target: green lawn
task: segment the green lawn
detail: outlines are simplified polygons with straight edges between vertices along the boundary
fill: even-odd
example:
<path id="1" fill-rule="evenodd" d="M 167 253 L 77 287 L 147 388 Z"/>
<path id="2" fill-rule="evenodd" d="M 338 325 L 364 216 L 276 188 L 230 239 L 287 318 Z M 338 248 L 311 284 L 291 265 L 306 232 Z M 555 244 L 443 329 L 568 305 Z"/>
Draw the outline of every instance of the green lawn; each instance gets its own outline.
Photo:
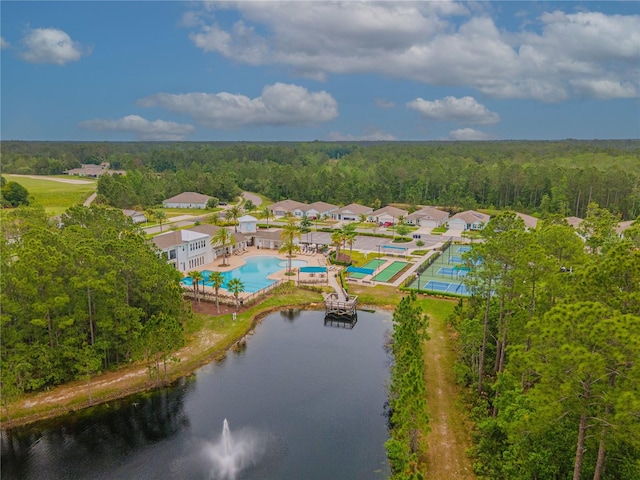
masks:
<path id="1" fill-rule="evenodd" d="M 96 180 L 85 178 L 79 178 L 73 177 L 73 179 L 92 182 L 89 184 L 73 184 L 57 182 L 46 177 L 38 178 L 31 178 L 7 174 L 2 175 L 8 181 L 14 181 L 25 187 L 29 192 L 33 200 L 34 205 L 40 205 L 44 207 L 46 212 L 51 215 L 58 215 L 64 212 L 68 208 L 78 204 L 82 204 L 96 190 L 97 184 Z M 60 178 L 70 178 L 68 177 L 57 177 Z"/>

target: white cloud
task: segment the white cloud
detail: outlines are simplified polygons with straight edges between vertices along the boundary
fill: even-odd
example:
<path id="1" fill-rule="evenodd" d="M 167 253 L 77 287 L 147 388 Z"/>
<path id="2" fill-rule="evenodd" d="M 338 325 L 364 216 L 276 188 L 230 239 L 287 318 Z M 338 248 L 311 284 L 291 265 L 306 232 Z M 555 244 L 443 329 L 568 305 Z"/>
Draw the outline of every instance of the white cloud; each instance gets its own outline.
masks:
<path id="1" fill-rule="evenodd" d="M 140 140 L 151 141 L 177 141 L 182 140 L 195 131 L 195 128 L 191 125 L 172 122 L 161 120 L 150 121 L 137 115 L 129 115 L 116 120 L 104 119 L 97 119 L 81 122 L 80 126 L 88 129 L 100 131 L 112 131 L 132 133 Z"/>
<path id="2" fill-rule="evenodd" d="M 328 136 L 327 140 L 332 141 L 397 141 L 396 137 L 388 133 L 387 133 L 376 127 L 367 127 L 363 135 L 357 136 L 349 134 L 344 134 L 337 132 L 330 132 Z"/>
<path id="3" fill-rule="evenodd" d="M 77 42 L 74 42 L 68 34 L 60 29 L 50 28 L 30 29 L 22 39 L 23 49 L 20 55 L 25 61 L 32 63 L 44 63 L 62 65 L 69 62 L 79 60 L 82 56 L 90 53 L 90 50 L 85 48 Z"/>
<path id="4" fill-rule="evenodd" d="M 498 114 L 489 110 L 483 105 L 477 102 L 473 97 L 467 96 L 460 98 L 449 96 L 433 101 L 429 101 L 419 98 L 407 103 L 407 107 L 416 110 L 426 119 L 440 121 L 451 121 L 463 124 L 478 125 L 490 125 L 498 123 L 500 119 Z"/>
<path id="5" fill-rule="evenodd" d="M 10 47 L 10 43 L 3 38 L 5 37 L 0 37 L 0 49 L 4 49 Z"/>
<path id="6" fill-rule="evenodd" d="M 531 98 L 548 102 L 564 101 L 575 94 L 600 96 L 599 89 L 584 89 L 583 84 L 606 80 L 623 86 L 630 84 L 637 93 L 639 89 L 637 62 L 640 52 L 640 15 L 608 15 L 597 12 L 566 13 L 562 12 L 547 13 L 532 21 L 526 21 L 518 32 L 498 29 L 490 15 L 494 11 L 472 3 L 465 5 L 455 2 L 273 2 L 213 2 L 205 14 L 200 12 L 199 24 L 189 36 L 198 48 L 244 63 L 255 65 L 287 65 L 297 74 L 323 81 L 328 74 L 372 73 L 437 85 L 472 87 L 486 95 L 498 98 Z M 212 10 L 237 8 L 241 19 L 228 29 L 211 20 Z"/>
<path id="7" fill-rule="evenodd" d="M 633 98 L 638 96 L 638 88 L 630 82 L 621 83 L 617 81 L 613 81 L 604 79 L 594 80 L 584 79 L 580 79 L 571 82 L 576 92 L 580 93 L 586 96 L 606 100 L 618 98 Z"/>
<path id="8" fill-rule="evenodd" d="M 379 108 L 386 109 L 390 109 L 395 107 L 396 106 L 394 102 L 384 99 L 379 98 L 375 99 L 375 105 Z"/>
<path id="9" fill-rule="evenodd" d="M 162 107 L 174 112 L 190 115 L 193 119 L 209 127 L 229 129 L 246 126 L 294 126 L 319 124 L 334 119 L 338 114 L 337 101 L 325 91 L 309 92 L 305 87 L 289 84 L 277 83 L 264 87 L 261 96 L 252 99 L 244 95 L 224 92 L 212 94 L 208 93 L 197 93 L 177 94 L 159 93 L 139 100 L 138 105 L 145 107 Z"/>
<path id="10" fill-rule="evenodd" d="M 456 141 L 469 141 L 492 140 L 496 138 L 491 135 L 481 131 L 468 128 L 464 128 L 460 129 L 454 130 L 449 133 L 449 139 Z"/>

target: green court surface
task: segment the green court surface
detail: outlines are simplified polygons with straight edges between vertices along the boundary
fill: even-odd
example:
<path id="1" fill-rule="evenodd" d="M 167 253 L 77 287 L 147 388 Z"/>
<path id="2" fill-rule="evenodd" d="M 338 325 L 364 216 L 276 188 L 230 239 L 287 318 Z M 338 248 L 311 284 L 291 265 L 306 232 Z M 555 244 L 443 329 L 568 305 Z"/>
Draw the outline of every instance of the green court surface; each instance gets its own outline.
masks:
<path id="1" fill-rule="evenodd" d="M 366 264 L 359 268 L 365 268 L 372 269 L 375 271 L 378 267 L 386 262 L 385 260 L 375 259 L 370 261 Z M 367 274 L 354 272 L 349 274 L 349 277 L 352 278 L 357 279 L 361 279 L 368 275 Z"/>
<path id="2" fill-rule="evenodd" d="M 396 274 L 406 266 L 409 262 L 395 261 L 372 279 L 375 281 L 382 282 L 387 282 Z"/>

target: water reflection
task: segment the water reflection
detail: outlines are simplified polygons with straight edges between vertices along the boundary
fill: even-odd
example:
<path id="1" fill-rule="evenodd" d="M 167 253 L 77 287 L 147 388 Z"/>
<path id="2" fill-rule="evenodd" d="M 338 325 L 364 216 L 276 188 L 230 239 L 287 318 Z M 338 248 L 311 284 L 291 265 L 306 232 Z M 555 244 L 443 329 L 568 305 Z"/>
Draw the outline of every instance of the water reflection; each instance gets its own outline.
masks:
<path id="1" fill-rule="evenodd" d="M 73 472 L 83 475 L 80 465 L 86 465 L 86 456 L 114 459 L 118 459 L 146 445 L 171 437 L 190 425 L 184 410 L 184 400 L 189 381 L 185 379 L 175 386 L 84 410 L 60 419 L 41 422 L 25 428 L 1 431 L 1 475 L 3 479 L 32 477 L 37 472 L 37 478 L 67 478 Z M 34 457 L 38 461 L 33 464 Z"/>
<path id="2" fill-rule="evenodd" d="M 167 389 L 88 409 L 56 420 L 1 433 L 1 480 L 76 480 L 165 479 L 212 480 L 230 470 L 217 468 L 216 458 L 236 458 L 231 454 L 216 455 L 226 417 L 236 442 L 252 445 L 249 464 L 238 470 L 237 480 L 328 479 L 354 478 L 383 479 L 390 475 L 383 443 L 388 439 L 384 414 L 389 370 L 389 358 L 383 347 L 392 317 L 387 313 L 358 312 L 358 325 L 352 330 L 325 327 L 324 311 L 295 311 L 275 313 L 264 319 L 245 340 L 238 354 L 231 352 L 222 360 L 203 367 L 193 377 Z"/>

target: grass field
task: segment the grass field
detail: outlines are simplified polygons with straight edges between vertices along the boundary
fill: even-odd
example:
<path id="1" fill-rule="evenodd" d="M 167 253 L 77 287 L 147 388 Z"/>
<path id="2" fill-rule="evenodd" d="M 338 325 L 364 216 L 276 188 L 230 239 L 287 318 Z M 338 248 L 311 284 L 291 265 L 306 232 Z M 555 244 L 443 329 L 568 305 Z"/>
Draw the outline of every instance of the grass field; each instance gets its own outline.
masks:
<path id="1" fill-rule="evenodd" d="M 33 178 L 9 174 L 2 174 L 7 181 L 14 181 L 20 184 L 26 188 L 33 199 L 33 203 L 44 207 L 46 212 L 51 215 L 58 215 L 64 212 L 68 208 L 77 204 L 81 204 L 96 190 L 97 182 L 91 179 L 81 178 L 89 184 L 76 184 L 64 183 L 50 179 L 53 178 L 70 178 L 68 177 L 50 177 Z"/>

